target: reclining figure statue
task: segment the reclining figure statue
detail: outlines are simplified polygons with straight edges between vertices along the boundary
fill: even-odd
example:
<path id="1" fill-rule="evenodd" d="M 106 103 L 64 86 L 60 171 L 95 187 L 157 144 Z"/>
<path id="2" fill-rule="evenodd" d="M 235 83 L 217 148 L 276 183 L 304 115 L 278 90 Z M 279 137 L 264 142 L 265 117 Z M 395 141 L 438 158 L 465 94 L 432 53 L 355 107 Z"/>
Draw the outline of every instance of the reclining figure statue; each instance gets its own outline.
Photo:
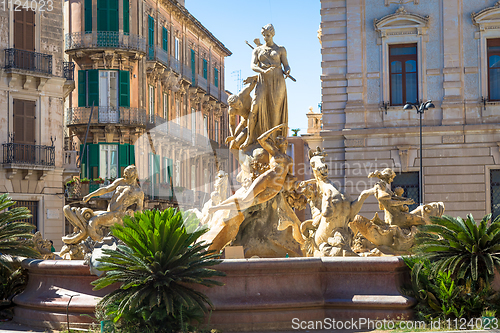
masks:
<path id="1" fill-rule="evenodd" d="M 74 233 L 61 237 L 65 245 L 61 251 L 60 256 L 64 258 L 70 257 L 72 259 L 83 259 L 83 252 L 79 250 L 78 244 L 85 240 L 89 237 L 96 242 L 101 241 L 104 235 L 99 232 L 102 227 L 108 227 L 121 222 L 124 215 L 131 215 L 135 212 L 129 208 L 135 204 L 135 211 L 142 211 L 144 203 L 144 194 L 137 181 L 138 175 L 136 167 L 133 164 L 124 169 L 123 178 L 118 178 L 111 184 L 105 187 L 100 188 L 84 197 L 82 202 L 87 202 L 93 197 L 109 193 L 114 192 L 108 206 L 107 211 L 94 211 L 89 208 L 70 207 L 70 205 L 66 205 L 63 209 L 65 216 L 74 228 Z"/>

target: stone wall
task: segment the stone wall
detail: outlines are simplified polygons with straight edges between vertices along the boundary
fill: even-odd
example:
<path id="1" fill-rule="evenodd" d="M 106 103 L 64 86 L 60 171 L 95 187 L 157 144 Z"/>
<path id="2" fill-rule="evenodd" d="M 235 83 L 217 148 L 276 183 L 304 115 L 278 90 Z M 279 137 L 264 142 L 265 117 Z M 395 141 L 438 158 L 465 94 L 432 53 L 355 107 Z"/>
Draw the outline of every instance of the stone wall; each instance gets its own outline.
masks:
<path id="1" fill-rule="evenodd" d="M 499 169 L 500 105 L 496 102 L 482 102 L 482 98 L 488 98 L 487 77 L 486 40 L 500 36 L 500 10 L 493 0 L 484 1 L 442 0 L 423 1 L 413 0 L 397 1 L 393 0 L 359 1 L 322 0 L 322 78 L 323 145 L 330 158 L 331 178 L 354 197 L 375 182 L 365 177 L 372 171 L 389 167 L 398 172 L 419 171 L 419 117 L 416 111 L 404 111 L 402 106 L 390 106 L 388 47 L 393 44 L 417 43 L 418 75 L 418 98 L 422 100 L 432 99 L 435 107 L 425 112 L 423 120 L 423 190 L 425 202 L 442 201 L 446 204 L 446 214 L 465 217 L 466 213 L 472 213 L 478 218 L 491 211 L 489 169 Z M 370 218 L 379 210 L 375 198 L 369 198 L 360 213 Z M 486 24 L 480 13 L 486 13 L 490 22 Z"/>

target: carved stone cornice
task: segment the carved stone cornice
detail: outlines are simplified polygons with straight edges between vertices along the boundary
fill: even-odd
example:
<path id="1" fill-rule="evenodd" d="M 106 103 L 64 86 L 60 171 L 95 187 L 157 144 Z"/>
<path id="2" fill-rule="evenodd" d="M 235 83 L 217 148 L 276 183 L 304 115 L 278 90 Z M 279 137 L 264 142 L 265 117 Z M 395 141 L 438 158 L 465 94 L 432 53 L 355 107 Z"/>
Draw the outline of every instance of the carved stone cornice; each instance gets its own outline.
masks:
<path id="1" fill-rule="evenodd" d="M 409 12 L 402 6 L 397 9 L 395 13 L 387 15 L 379 19 L 374 19 L 374 26 L 375 30 L 382 34 L 383 30 L 396 29 L 400 30 L 406 28 L 416 28 L 420 27 L 423 28 L 427 28 L 430 20 L 429 16 L 424 16 L 417 14 Z"/>
<path id="2" fill-rule="evenodd" d="M 500 1 L 497 1 L 494 6 L 485 8 L 479 12 L 477 13 L 472 13 L 471 16 L 473 24 L 479 27 L 485 24 L 486 23 L 493 23 L 492 21 L 498 21 L 496 22 L 496 26 L 500 20 Z"/>
<path id="3" fill-rule="evenodd" d="M 386 7 L 393 3 L 398 4 L 405 4 L 413 2 L 415 6 L 419 4 L 419 0 L 385 0 L 385 5 Z"/>

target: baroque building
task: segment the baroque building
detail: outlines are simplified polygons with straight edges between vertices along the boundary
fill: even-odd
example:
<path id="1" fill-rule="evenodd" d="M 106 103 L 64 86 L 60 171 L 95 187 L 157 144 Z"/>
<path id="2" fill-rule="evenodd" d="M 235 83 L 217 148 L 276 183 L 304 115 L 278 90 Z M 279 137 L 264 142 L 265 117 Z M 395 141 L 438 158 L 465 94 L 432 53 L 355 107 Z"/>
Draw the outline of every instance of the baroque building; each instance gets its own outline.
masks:
<path id="1" fill-rule="evenodd" d="M 44 238 L 53 240 L 56 246 L 61 246 L 61 236 L 64 230 L 62 207 L 64 203 L 63 177 L 65 176 L 66 156 L 63 150 L 63 112 L 64 99 L 74 87 L 72 65 L 64 62 L 63 27 L 63 13 L 62 2 L 31 2 L 29 6 L 16 6 L 10 2 L 4 3 L 0 11 L 0 45 L 2 52 L 0 59 L 0 133 L 2 148 L 2 167 L 0 171 L 0 193 L 8 193 L 17 202 L 16 206 L 25 206 L 31 210 L 32 216 L 27 222 L 33 223 Z"/>
<path id="2" fill-rule="evenodd" d="M 224 88 L 224 58 L 232 53 L 186 9 L 184 1 L 166 0 L 161 1 L 145 0 L 67 0 L 64 5 L 67 16 L 65 46 L 66 54 L 76 65 L 76 88 L 70 96 L 66 116 L 68 134 L 82 152 L 81 161 L 81 179 L 113 179 L 121 176 L 125 167 L 131 164 L 138 165 L 141 184 L 152 207 L 158 201 L 182 201 L 189 207 L 208 198 L 217 169 L 227 170 L 230 164 L 227 148 L 223 143 L 228 132 L 227 105 L 227 94 Z"/>
<path id="3" fill-rule="evenodd" d="M 500 2 L 492 0 L 387 0 L 365 1 L 321 0 L 322 82 L 323 145 L 332 162 L 332 179 L 355 196 L 369 185 L 367 174 L 377 169 L 392 168 L 399 174 L 393 184 L 405 188 L 405 194 L 418 202 L 419 192 L 423 192 L 424 202 L 444 201 L 448 215 L 465 217 L 468 212 L 479 218 L 486 213 L 500 214 L 500 52 Z M 423 119 L 423 150 L 419 149 L 419 116 L 415 110 L 402 110 L 406 102 L 424 102 L 431 99 L 435 107 L 424 112 Z M 379 209 L 375 199 L 370 197 L 360 213 L 370 218 Z M 423 186 L 419 187 L 419 155 L 423 157 Z"/>

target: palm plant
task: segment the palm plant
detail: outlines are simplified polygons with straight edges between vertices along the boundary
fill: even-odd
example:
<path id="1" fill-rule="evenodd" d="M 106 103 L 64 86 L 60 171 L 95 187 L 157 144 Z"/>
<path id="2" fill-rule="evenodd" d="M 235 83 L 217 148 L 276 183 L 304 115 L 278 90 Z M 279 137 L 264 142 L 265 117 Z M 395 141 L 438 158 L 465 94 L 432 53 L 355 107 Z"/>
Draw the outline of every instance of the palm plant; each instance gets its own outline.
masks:
<path id="1" fill-rule="evenodd" d="M 16 207 L 9 210 L 8 208 L 14 205 L 15 203 L 8 195 L 8 193 L 0 195 L 0 269 L 6 269 L 10 271 L 13 268 L 8 259 L 8 256 L 15 256 L 38 257 L 39 253 L 35 250 L 34 250 L 30 241 L 33 236 L 32 231 L 35 227 L 31 224 L 20 220 L 31 218 L 30 210 L 25 207 Z"/>
<path id="2" fill-rule="evenodd" d="M 225 275 L 209 267 L 219 264 L 218 255 L 206 250 L 209 245 L 196 240 L 208 230 L 197 228 L 198 221 L 192 216 L 171 208 L 162 212 L 155 210 L 136 213 L 134 217 L 124 217 L 123 226 L 115 225 L 112 230 L 113 235 L 122 241 L 125 245 L 118 245 L 116 250 L 104 250 L 105 257 L 99 260 L 103 266 L 99 269 L 107 272 L 105 276 L 93 282 L 95 289 L 100 289 L 115 283 L 121 283 L 120 288 L 105 296 L 99 303 L 99 307 L 104 309 L 106 316 L 116 323 L 120 318 L 129 319 L 131 314 L 137 314 L 143 326 L 134 328 L 143 331 L 155 324 L 154 332 L 174 331 L 172 321 L 183 323 L 190 316 L 185 314 L 208 311 L 206 305 L 213 306 L 206 295 L 191 288 L 188 284 L 199 284 L 210 287 L 223 284 L 210 278 Z"/>
<path id="3" fill-rule="evenodd" d="M 431 218 L 434 224 L 421 226 L 416 237 L 416 252 L 431 262 L 431 274 L 436 277 L 439 271 L 450 271 L 454 278 L 467 280 L 471 279 L 475 286 L 481 279 L 488 285 L 494 274 L 496 269 L 500 269 L 500 216 L 490 223 L 491 214 L 484 217 L 478 225 L 470 214 L 464 221 L 461 217 L 454 218 L 446 215 Z"/>

